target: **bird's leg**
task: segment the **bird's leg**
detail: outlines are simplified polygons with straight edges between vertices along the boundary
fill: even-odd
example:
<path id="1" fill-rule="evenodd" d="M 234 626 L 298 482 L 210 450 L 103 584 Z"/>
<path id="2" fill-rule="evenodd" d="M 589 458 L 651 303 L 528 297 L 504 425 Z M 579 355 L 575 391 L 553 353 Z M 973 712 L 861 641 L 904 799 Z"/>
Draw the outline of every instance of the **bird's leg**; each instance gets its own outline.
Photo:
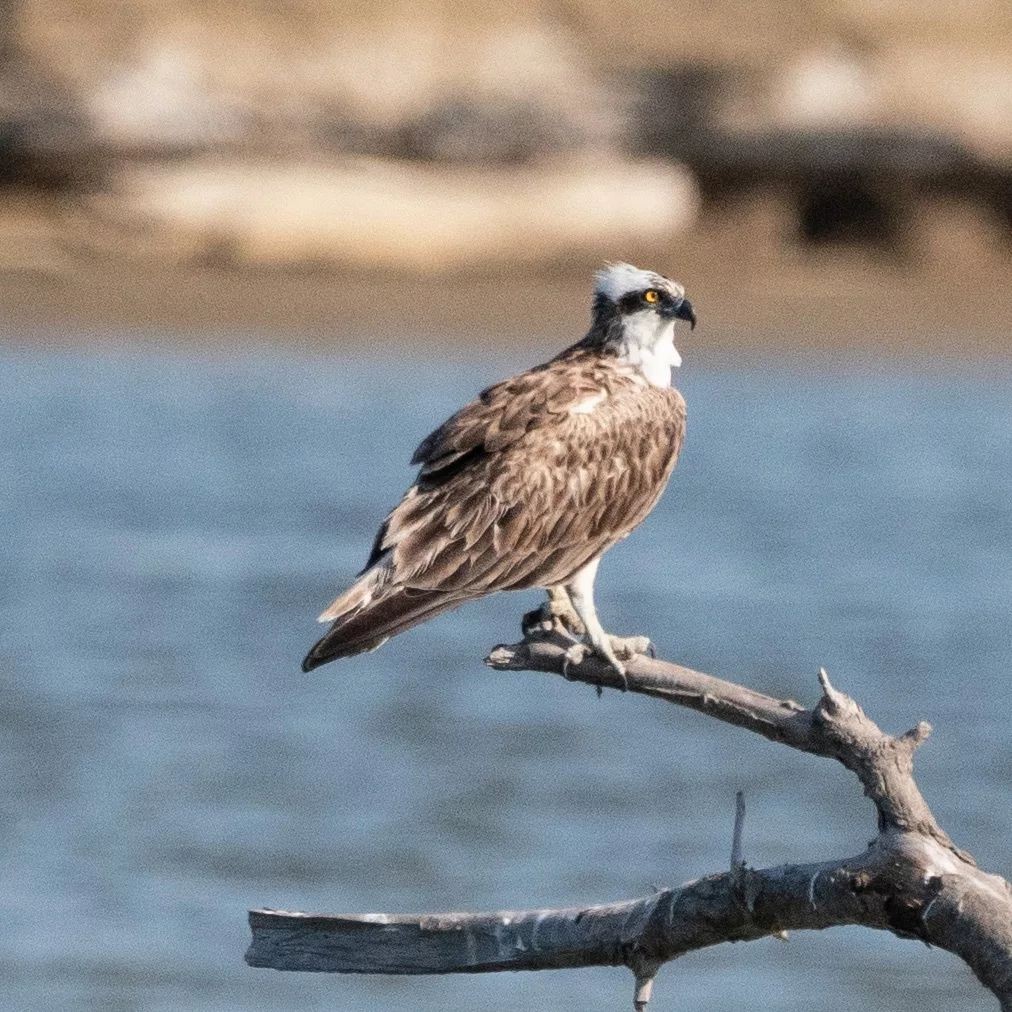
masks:
<path id="1" fill-rule="evenodd" d="M 548 599 L 541 614 L 547 613 L 554 621 L 553 628 L 568 639 L 583 642 L 587 634 L 586 627 L 576 612 L 565 586 L 547 587 Z M 634 636 L 622 637 L 608 634 L 607 637 L 616 656 L 623 660 L 627 660 L 638 654 L 655 655 L 653 644 L 647 636 Z"/>
<path id="2" fill-rule="evenodd" d="M 547 606 L 549 613 L 564 633 L 575 639 L 586 634 L 586 629 L 574 607 L 566 588 L 561 586 L 547 588 L 548 599 Z"/>
<path id="3" fill-rule="evenodd" d="M 644 637 L 619 638 L 608 635 L 601 626 L 596 614 L 593 596 L 593 586 L 599 560 L 594 560 L 574 575 L 565 588 L 573 607 L 587 631 L 587 638 L 595 651 L 607 660 L 622 678 L 624 688 L 628 688 L 624 667 L 618 656 L 628 659 L 637 653 L 644 653 L 652 649 L 649 640 Z"/>
<path id="4" fill-rule="evenodd" d="M 522 625 L 525 636 L 550 633 L 554 632 L 575 643 L 580 643 L 585 632 L 585 628 L 576 612 L 564 587 L 560 585 L 547 588 L 548 599 L 540 607 L 524 614 Z"/>

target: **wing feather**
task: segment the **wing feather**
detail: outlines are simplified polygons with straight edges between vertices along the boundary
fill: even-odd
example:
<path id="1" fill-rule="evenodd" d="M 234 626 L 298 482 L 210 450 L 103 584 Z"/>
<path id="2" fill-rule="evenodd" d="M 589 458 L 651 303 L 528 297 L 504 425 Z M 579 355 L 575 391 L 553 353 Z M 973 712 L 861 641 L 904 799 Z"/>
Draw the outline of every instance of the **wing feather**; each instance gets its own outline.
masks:
<path id="1" fill-rule="evenodd" d="M 411 463 L 422 465 L 422 475 L 434 474 L 449 467 L 478 450 L 488 453 L 500 452 L 522 439 L 528 431 L 566 414 L 575 403 L 599 389 L 593 378 L 557 360 L 485 389 L 474 401 L 460 410 L 422 441 L 412 456 Z"/>

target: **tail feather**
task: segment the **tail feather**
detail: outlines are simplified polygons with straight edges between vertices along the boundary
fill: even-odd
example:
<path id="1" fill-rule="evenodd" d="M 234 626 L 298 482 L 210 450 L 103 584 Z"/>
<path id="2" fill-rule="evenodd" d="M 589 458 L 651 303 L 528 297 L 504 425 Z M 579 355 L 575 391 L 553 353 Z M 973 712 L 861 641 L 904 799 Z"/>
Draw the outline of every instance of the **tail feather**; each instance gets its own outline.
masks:
<path id="1" fill-rule="evenodd" d="M 353 616 L 368 606 L 381 591 L 384 573 L 375 568 L 364 572 L 349 589 L 337 597 L 317 619 L 319 623 L 333 622 L 340 619 Z"/>
<path id="2" fill-rule="evenodd" d="M 461 603 L 462 598 L 439 591 L 414 591 L 404 588 L 365 589 L 359 586 L 369 580 L 367 575 L 335 601 L 321 616 L 322 621 L 334 620 L 331 628 L 312 648 L 303 661 L 302 669 L 306 672 L 333 660 L 376 649 L 392 636 Z"/>

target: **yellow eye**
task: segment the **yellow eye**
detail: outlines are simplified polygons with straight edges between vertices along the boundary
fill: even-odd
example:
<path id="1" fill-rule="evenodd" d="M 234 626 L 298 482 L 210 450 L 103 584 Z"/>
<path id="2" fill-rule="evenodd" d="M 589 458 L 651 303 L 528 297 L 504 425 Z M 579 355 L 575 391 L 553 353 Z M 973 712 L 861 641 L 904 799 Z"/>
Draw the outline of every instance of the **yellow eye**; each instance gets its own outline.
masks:
<path id="1" fill-rule="evenodd" d="M 658 291 L 654 289 L 648 289 L 643 294 L 643 298 L 647 303 L 654 304 L 658 302 L 660 298 L 660 295 Z"/>

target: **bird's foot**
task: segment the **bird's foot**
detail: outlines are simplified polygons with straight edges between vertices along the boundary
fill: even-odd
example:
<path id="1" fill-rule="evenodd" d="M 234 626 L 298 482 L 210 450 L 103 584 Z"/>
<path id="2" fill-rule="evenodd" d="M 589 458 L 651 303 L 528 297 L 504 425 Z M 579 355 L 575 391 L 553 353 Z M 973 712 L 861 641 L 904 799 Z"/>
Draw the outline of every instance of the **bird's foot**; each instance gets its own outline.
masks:
<path id="1" fill-rule="evenodd" d="M 537 608 L 524 614 L 522 621 L 522 630 L 525 637 L 548 636 L 555 633 L 574 643 L 581 643 L 585 632 L 585 628 L 572 606 L 567 596 L 550 593 L 549 598 Z"/>
<path id="2" fill-rule="evenodd" d="M 623 660 L 629 660 L 638 655 L 645 655 L 652 658 L 656 657 L 656 651 L 650 639 L 644 636 L 632 636 L 626 637 L 608 636 L 612 650 L 617 657 Z"/>
<path id="3" fill-rule="evenodd" d="M 651 640 L 643 636 L 621 637 L 606 635 L 603 640 L 592 644 L 596 652 L 605 659 L 620 676 L 622 681 L 622 691 L 628 691 L 629 686 L 624 661 L 628 661 L 638 655 L 656 656 Z"/>
<path id="4" fill-rule="evenodd" d="M 588 655 L 595 652 L 600 653 L 596 648 L 584 642 L 578 642 L 571 645 L 563 654 L 562 675 L 568 680 L 572 680 L 574 676 L 570 675 L 570 669 L 583 663 Z M 628 691 L 628 684 L 624 666 L 616 660 L 605 657 L 609 664 L 618 672 L 622 682 L 621 691 Z M 596 683 L 595 688 L 598 697 L 603 696 L 603 688 L 600 683 Z"/>
<path id="5" fill-rule="evenodd" d="M 624 662 L 638 655 L 655 656 L 653 645 L 647 637 L 640 636 L 626 637 L 606 636 L 602 640 L 589 642 L 583 641 L 574 642 L 565 652 L 563 663 L 563 676 L 569 678 L 569 668 L 581 664 L 591 652 L 596 653 L 605 660 L 620 677 L 622 691 L 628 691 L 629 686 Z"/>
<path id="6" fill-rule="evenodd" d="M 628 683 L 624 664 L 619 659 L 612 645 L 614 638 L 607 635 L 599 638 L 591 637 L 591 647 L 600 656 L 617 672 L 621 679 L 621 691 L 628 691 Z"/>
<path id="7" fill-rule="evenodd" d="M 586 628 L 573 606 L 567 593 L 563 591 L 557 591 L 553 588 L 549 593 L 549 599 L 544 606 L 547 610 L 555 628 L 559 631 L 572 637 L 583 637 L 586 633 Z"/>
<path id="8" fill-rule="evenodd" d="M 569 671 L 571 666 L 579 666 L 585 659 L 588 654 L 592 652 L 592 648 L 584 642 L 575 642 L 566 650 L 563 656 L 562 673 L 565 678 L 570 679 Z"/>

